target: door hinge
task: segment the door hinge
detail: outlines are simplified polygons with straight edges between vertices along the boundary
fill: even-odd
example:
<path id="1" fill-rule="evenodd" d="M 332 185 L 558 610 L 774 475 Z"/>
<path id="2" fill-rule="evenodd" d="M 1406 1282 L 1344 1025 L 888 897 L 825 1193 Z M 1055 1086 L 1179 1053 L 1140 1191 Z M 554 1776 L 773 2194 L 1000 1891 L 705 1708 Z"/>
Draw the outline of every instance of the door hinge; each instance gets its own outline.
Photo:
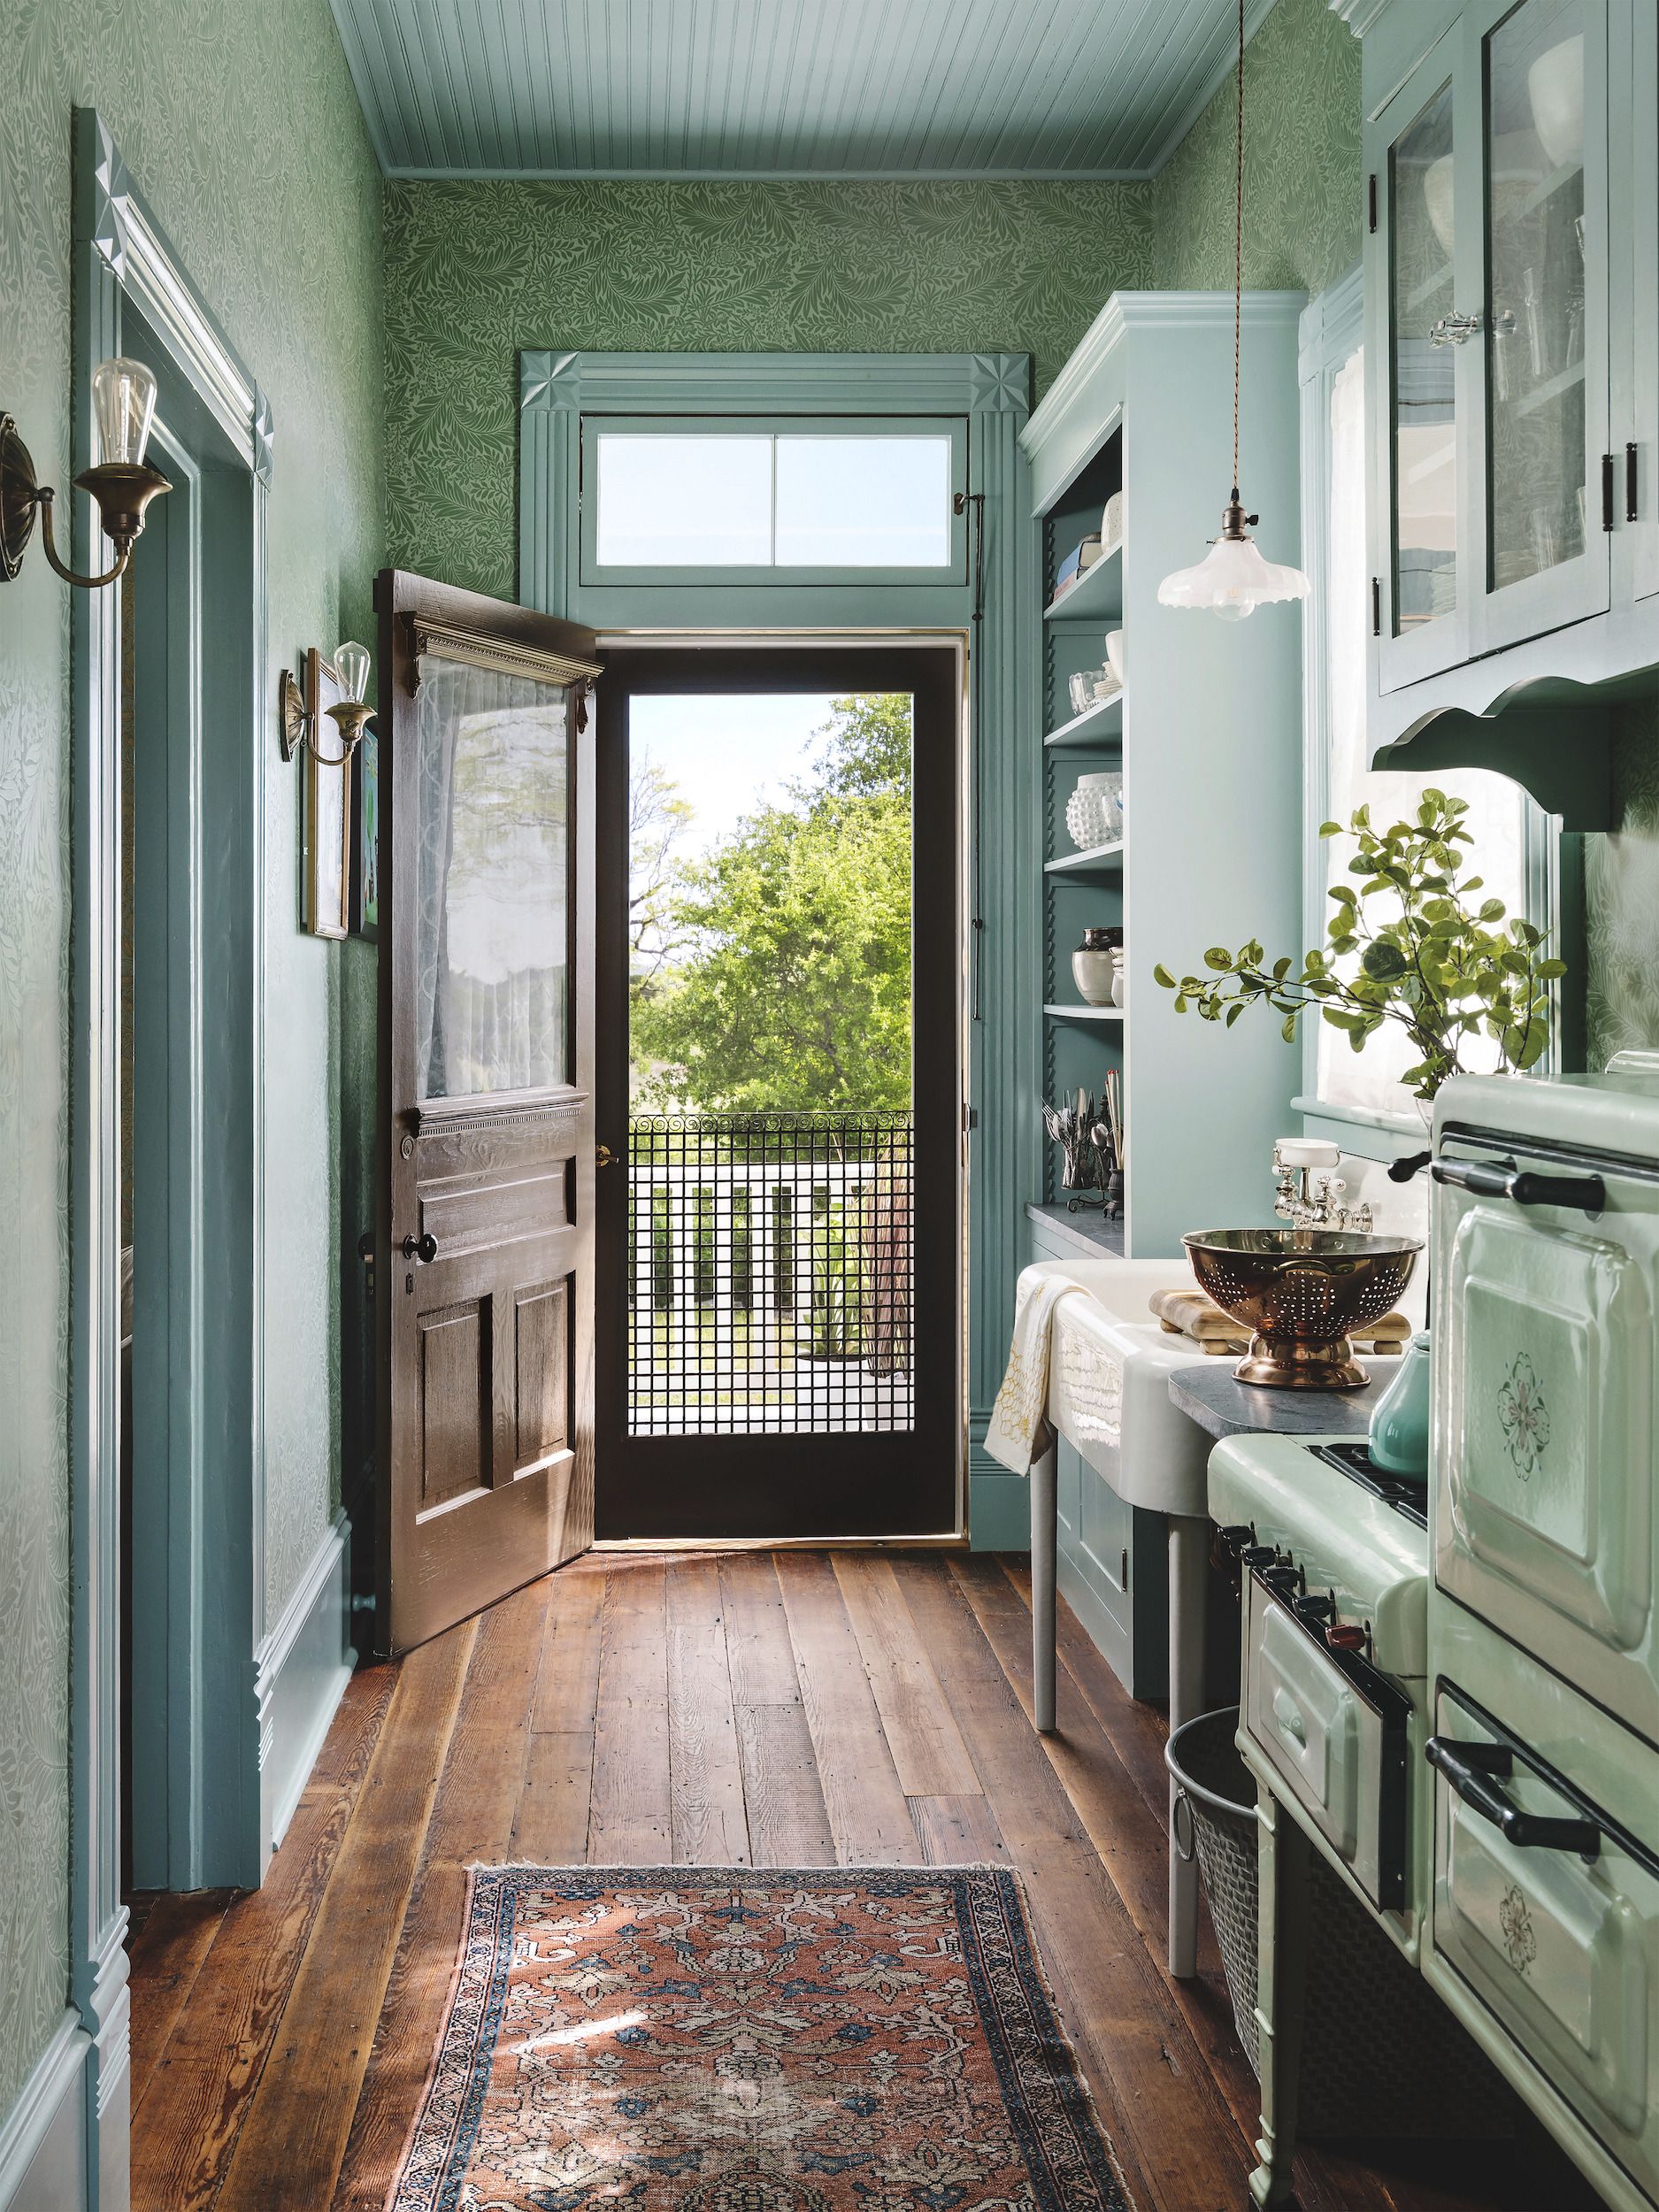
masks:
<path id="1" fill-rule="evenodd" d="M 1610 533 L 1615 528 L 1615 457 L 1610 451 L 1601 457 L 1601 495 L 1603 531 Z"/>
<path id="2" fill-rule="evenodd" d="M 1627 521 L 1633 523 L 1639 519 L 1638 447 L 1635 442 L 1627 442 L 1625 449 L 1625 495 Z"/>
<path id="3" fill-rule="evenodd" d="M 1371 580 L 1371 634 L 1378 637 L 1381 636 L 1381 598 L 1380 578 L 1374 575 Z"/>
<path id="4" fill-rule="evenodd" d="M 964 1104 L 963 1110 L 963 1126 L 965 1133 L 977 1128 L 979 1119 L 977 1108 L 970 1104 Z"/>
<path id="5" fill-rule="evenodd" d="M 1378 211 L 1379 208 L 1378 179 L 1376 173 L 1372 172 L 1368 178 L 1368 218 L 1370 233 L 1375 234 L 1378 228 Z"/>

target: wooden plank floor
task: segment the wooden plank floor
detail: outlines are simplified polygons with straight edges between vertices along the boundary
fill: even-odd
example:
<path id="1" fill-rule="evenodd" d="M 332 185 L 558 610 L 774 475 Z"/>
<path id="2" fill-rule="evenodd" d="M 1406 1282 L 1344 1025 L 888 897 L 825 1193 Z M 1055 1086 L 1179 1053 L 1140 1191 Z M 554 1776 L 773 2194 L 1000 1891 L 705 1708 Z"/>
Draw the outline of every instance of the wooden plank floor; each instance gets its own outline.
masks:
<path id="1" fill-rule="evenodd" d="M 1256 2101 L 1207 1927 L 1198 1981 L 1174 1985 L 1163 1971 L 1165 1791 L 1161 1717 L 1127 1698 L 1069 1613 L 1061 1611 L 1060 1733 L 1046 1742 L 1031 1732 L 1028 1587 L 1022 1563 L 949 1552 L 592 1555 L 391 1666 L 356 1676 L 263 1891 L 135 1901 L 133 1942 L 134 2212 L 379 2212 L 426 2074 L 454 1959 L 471 1862 L 801 1865 L 1004 1862 L 1024 1875 L 1049 1976 L 1141 2212 L 1231 2212 L 1245 2206 Z M 1310 2212 L 1578 2212 L 1598 2202 L 1542 2139 L 1518 2147 L 1322 2147 L 1300 2156 L 1298 2201 Z"/>

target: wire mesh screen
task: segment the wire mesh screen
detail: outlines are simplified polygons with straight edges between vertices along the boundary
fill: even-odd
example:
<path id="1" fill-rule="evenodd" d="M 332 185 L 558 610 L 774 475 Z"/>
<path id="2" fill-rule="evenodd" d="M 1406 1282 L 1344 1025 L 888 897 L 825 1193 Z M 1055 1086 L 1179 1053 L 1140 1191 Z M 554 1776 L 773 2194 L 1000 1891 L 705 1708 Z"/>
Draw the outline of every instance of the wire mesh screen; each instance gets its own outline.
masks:
<path id="1" fill-rule="evenodd" d="M 629 1432 L 634 1434 L 891 1432 L 912 1428 L 912 1117 L 906 1111 L 858 1113 L 768 1113 L 639 1117 L 629 1123 Z"/>

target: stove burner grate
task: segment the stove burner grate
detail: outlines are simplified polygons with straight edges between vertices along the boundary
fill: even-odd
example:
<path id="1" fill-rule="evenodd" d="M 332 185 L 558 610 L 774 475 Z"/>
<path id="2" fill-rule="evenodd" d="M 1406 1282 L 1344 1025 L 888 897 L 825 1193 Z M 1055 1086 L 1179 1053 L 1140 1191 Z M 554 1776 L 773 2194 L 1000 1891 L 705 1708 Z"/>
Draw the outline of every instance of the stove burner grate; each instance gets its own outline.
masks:
<path id="1" fill-rule="evenodd" d="M 1375 1467 L 1365 1445 L 1361 1443 L 1340 1442 L 1310 1447 L 1315 1455 L 1341 1471 L 1360 1486 L 1418 1526 L 1427 1529 L 1426 1488 Z"/>

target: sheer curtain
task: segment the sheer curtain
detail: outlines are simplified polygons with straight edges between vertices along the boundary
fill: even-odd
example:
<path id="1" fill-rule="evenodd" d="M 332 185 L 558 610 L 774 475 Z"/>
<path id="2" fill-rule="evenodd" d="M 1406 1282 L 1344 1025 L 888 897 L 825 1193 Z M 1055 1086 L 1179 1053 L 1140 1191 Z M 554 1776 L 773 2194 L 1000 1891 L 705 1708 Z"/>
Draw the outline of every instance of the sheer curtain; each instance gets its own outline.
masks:
<path id="1" fill-rule="evenodd" d="M 1525 913 L 1528 801 L 1519 787 L 1489 771 L 1447 770 L 1416 775 L 1393 771 L 1371 772 L 1366 765 L 1366 611 L 1369 603 L 1364 500 L 1366 465 L 1363 349 L 1355 353 L 1333 379 L 1330 411 L 1330 511 L 1326 571 L 1326 818 L 1347 825 L 1356 807 L 1369 802 L 1374 823 L 1411 818 L 1427 785 L 1468 802 L 1472 861 L 1486 887 L 1479 897 L 1501 897 L 1509 914 Z M 1317 1092 L 1323 1101 L 1360 1108 L 1412 1113 L 1418 1104 L 1398 1079 L 1418 1058 L 1402 1028 L 1390 1021 L 1356 1055 L 1344 1033 L 1317 1020 Z M 1345 881 L 1354 841 L 1347 835 L 1325 841 L 1325 884 Z M 1476 1045 L 1475 1065 L 1486 1065 Z"/>
<path id="2" fill-rule="evenodd" d="M 416 1067 L 420 1094 L 433 1099 L 552 1087 L 568 1079 L 568 772 L 565 691 L 558 686 L 424 654 L 419 660 L 417 781 L 419 833 L 416 933 Z"/>

